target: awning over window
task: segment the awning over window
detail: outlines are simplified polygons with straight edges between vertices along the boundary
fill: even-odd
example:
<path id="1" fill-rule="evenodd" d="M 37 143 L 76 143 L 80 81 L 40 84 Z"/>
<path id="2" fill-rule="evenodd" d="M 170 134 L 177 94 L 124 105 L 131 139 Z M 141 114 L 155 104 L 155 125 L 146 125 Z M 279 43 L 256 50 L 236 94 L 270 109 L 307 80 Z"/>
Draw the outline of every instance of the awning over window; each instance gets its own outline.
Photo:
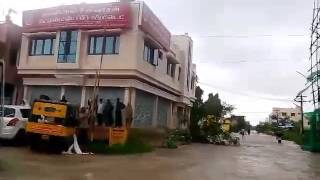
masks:
<path id="1" fill-rule="evenodd" d="M 169 63 L 176 64 L 180 64 L 179 60 L 177 59 L 175 54 L 173 52 L 169 51 L 168 53 L 167 51 L 167 59 Z"/>

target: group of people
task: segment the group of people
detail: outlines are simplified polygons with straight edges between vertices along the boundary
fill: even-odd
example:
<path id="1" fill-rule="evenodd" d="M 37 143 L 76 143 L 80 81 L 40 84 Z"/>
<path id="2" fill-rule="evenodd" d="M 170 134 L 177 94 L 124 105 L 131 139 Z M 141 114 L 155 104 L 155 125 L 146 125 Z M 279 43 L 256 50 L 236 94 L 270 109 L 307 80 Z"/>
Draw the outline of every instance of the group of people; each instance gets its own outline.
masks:
<path id="1" fill-rule="evenodd" d="M 115 108 L 115 113 L 114 111 L 114 107 L 110 100 L 108 98 L 104 104 L 103 99 L 99 99 L 97 114 L 96 118 L 97 122 L 93 122 L 98 124 L 98 126 L 102 126 L 104 124 L 108 127 L 122 127 L 122 111 L 125 107 L 125 105 L 121 102 L 119 98 L 117 98 Z M 80 145 L 84 151 L 87 151 L 86 146 L 88 142 L 89 131 L 90 121 L 91 121 L 90 116 L 90 112 L 89 112 L 92 105 L 91 101 L 88 101 L 88 107 L 82 107 L 80 108 L 79 117 L 79 124 L 77 128 L 77 134 L 75 138 L 79 137 L 78 138 L 78 140 L 74 140 L 73 146 L 74 145 L 73 149 L 74 147 L 79 146 L 78 149 L 80 149 Z M 65 98 L 64 97 L 62 102 L 67 102 Z M 115 123 L 114 120 L 114 113 L 115 115 Z M 78 141 L 79 141 L 79 145 L 78 146 Z M 73 147 L 69 146 L 71 147 L 69 149 Z"/>
<path id="2" fill-rule="evenodd" d="M 121 103 L 119 98 L 117 98 L 115 108 L 114 108 L 109 98 L 104 104 L 103 99 L 100 99 L 98 105 L 97 118 L 98 126 L 102 126 L 104 124 L 108 127 L 115 125 L 117 127 L 122 127 L 122 111 L 125 107 L 125 106 L 122 102 Z M 115 123 L 113 117 L 113 116 L 115 114 Z M 115 113 L 114 113 L 114 109 L 115 109 Z"/>

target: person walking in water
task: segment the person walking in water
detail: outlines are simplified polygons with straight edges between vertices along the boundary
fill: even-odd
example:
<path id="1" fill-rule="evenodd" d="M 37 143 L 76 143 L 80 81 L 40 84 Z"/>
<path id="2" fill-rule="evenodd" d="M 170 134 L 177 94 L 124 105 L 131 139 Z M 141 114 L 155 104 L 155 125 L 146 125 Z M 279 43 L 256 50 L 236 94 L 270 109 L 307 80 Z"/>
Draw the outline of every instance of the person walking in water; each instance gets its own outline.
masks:
<path id="1" fill-rule="evenodd" d="M 118 127 L 122 127 L 122 110 L 123 108 L 124 110 L 125 106 L 122 102 L 121 103 L 119 98 L 118 97 L 117 100 L 115 114 L 115 118 L 116 118 L 115 122 L 115 126 Z"/>
<path id="2" fill-rule="evenodd" d="M 245 130 L 243 128 L 240 132 L 241 136 L 242 136 L 242 140 L 244 140 L 245 132 Z"/>
<path id="3" fill-rule="evenodd" d="M 107 99 L 107 101 L 105 105 L 104 104 L 103 113 L 103 118 L 105 122 L 105 124 L 108 128 L 109 127 L 113 125 L 113 110 L 114 108 L 110 100 L 111 99 Z"/>

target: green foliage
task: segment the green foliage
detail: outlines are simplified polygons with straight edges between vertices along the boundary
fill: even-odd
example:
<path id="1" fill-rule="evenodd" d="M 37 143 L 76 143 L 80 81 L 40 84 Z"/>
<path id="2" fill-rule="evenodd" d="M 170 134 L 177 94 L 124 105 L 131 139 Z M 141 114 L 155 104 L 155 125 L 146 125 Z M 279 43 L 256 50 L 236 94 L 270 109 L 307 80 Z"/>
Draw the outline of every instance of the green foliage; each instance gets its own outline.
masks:
<path id="1" fill-rule="evenodd" d="M 127 142 L 123 145 L 119 144 L 111 145 L 113 146 L 108 146 L 107 142 L 103 141 L 95 141 L 89 144 L 88 150 L 94 153 L 101 154 L 131 154 L 144 153 L 153 151 L 153 147 L 149 144 L 142 141 L 141 137 L 135 135 L 131 135 L 130 137 L 129 135 Z"/>
<path id="2" fill-rule="evenodd" d="M 236 108 L 232 105 L 228 104 L 225 102 L 223 102 L 222 107 L 223 107 L 222 114 L 225 115 L 232 113 L 235 109 Z"/>
<path id="3" fill-rule="evenodd" d="M 176 130 L 171 131 L 166 138 L 165 142 L 165 146 L 172 149 L 173 148 L 177 148 L 178 146 L 178 144 L 190 144 L 191 142 L 191 136 L 189 132 L 185 130 L 184 130 L 174 129 Z"/>
<path id="4" fill-rule="evenodd" d="M 281 137 L 285 140 L 293 141 L 297 144 L 300 145 L 304 144 L 303 143 L 304 136 L 300 134 L 300 130 L 301 122 L 294 122 L 293 125 L 294 127 L 290 129 L 282 129 L 278 127 L 276 123 L 266 123 L 260 124 L 256 126 L 256 129 L 258 133 L 265 133 L 271 135 L 278 131 L 282 131 L 283 133 L 283 137 Z"/>
<path id="5" fill-rule="evenodd" d="M 193 105 L 191 109 L 190 126 L 190 133 L 192 137 L 192 140 L 198 142 L 202 139 L 200 131 L 199 123 L 202 118 L 205 117 L 205 111 L 203 105 L 202 94 L 203 96 L 203 91 L 198 85 L 196 88 L 195 95 L 196 99 L 194 103 L 193 101 Z"/>
<path id="6" fill-rule="evenodd" d="M 202 99 L 203 91 L 199 86 L 197 86 L 195 91 L 195 95 L 196 99 L 192 107 L 191 112 L 190 133 L 192 137 L 192 140 L 196 142 L 203 142 L 206 138 L 207 135 L 212 135 L 221 133 L 219 129 L 221 129 L 220 125 L 217 124 L 213 124 L 209 126 L 206 126 L 200 127 L 200 125 L 207 116 L 208 115 L 213 115 L 216 119 L 217 120 L 222 117 L 222 116 L 232 112 L 235 108 L 235 107 L 224 102 L 223 104 L 222 104 L 218 94 L 212 95 L 214 94 L 210 93 L 207 101 L 205 102 L 204 103 Z"/>
<path id="7" fill-rule="evenodd" d="M 213 95 L 211 92 L 208 97 L 208 99 L 204 104 L 204 108 L 206 115 L 212 115 L 218 118 L 220 118 L 222 115 L 223 109 L 223 105 L 222 107 L 221 101 L 218 94 Z"/>
<path id="8" fill-rule="evenodd" d="M 283 139 L 286 140 L 293 141 L 297 144 L 299 145 L 303 145 L 303 134 L 302 136 L 299 132 L 292 130 L 287 130 L 283 132 L 285 133 L 284 134 Z"/>

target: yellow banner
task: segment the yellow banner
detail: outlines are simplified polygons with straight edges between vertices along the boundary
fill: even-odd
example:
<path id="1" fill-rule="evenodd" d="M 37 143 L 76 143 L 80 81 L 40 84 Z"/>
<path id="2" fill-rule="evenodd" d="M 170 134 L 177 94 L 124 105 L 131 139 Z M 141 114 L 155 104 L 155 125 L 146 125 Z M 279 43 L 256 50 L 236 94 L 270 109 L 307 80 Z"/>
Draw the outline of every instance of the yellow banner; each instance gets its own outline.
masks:
<path id="1" fill-rule="evenodd" d="M 109 145 L 118 144 L 124 144 L 126 142 L 128 134 L 128 132 L 126 128 L 110 128 L 109 133 Z"/>
<path id="2" fill-rule="evenodd" d="M 28 122 L 27 124 L 26 131 L 28 132 L 40 134 L 44 134 L 48 135 L 65 137 L 66 136 L 72 136 L 74 133 L 75 129 L 73 128 L 63 126 L 59 125 L 55 125 L 42 123 Z"/>
<path id="3" fill-rule="evenodd" d="M 37 115 L 41 115 L 50 117 L 65 118 L 66 116 L 67 109 L 67 105 L 62 104 L 58 104 L 43 102 L 35 102 L 33 105 L 32 114 Z"/>

